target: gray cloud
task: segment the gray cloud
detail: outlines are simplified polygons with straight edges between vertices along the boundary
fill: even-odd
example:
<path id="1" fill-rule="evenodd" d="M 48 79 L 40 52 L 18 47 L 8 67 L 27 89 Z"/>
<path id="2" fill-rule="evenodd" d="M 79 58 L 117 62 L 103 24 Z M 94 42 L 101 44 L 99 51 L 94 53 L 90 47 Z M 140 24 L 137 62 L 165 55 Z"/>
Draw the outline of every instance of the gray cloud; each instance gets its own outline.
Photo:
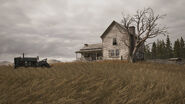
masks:
<path id="1" fill-rule="evenodd" d="M 0 3 L 0 60 L 12 60 L 14 56 L 17 56 L 24 52 L 28 55 L 34 56 L 49 57 L 58 58 L 62 60 L 71 60 L 76 58 L 74 52 L 84 45 L 84 43 L 94 43 L 101 42 L 100 36 L 111 22 L 114 20 L 120 21 L 122 16 L 121 13 L 129 14 L 133 14 L 138 9 L 149 7 L 154 8 L 155 12 L 162 14 L 167 14 L 166 18 L 161 21 L 161 24 L 164 24 L 169 27 L 170 36 L 174 40 L 181 36 L 185 39 L 185 19 L 184 21 L 185 15 L 184 14 L 185 10 L 184 5 L 185 5 L 185 1 L 181 0 L 176 1 L 172 0 L 112 0 L 12 0 L 1 0 Z"/>

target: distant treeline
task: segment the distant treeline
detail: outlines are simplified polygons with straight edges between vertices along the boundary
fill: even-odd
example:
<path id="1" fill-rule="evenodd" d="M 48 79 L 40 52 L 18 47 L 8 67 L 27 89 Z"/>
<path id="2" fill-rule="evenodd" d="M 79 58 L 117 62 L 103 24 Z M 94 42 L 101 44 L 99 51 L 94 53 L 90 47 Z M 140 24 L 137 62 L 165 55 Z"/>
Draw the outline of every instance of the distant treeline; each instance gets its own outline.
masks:
<path id="1" fill-rule="evenodd" d="M 157 42 L 153 42 L 151 49 L 149 46 L 145 46 L 145 58 L 148 59 L 164 59 L 176 57 L 185 58 L 185 43 L 183 38 L 181 36 L 181 38 L 176 40 L 173 45 L 172 47 L 172 44 L 168 35 L 167 36 L 166 40 L 157 40 Z"/>

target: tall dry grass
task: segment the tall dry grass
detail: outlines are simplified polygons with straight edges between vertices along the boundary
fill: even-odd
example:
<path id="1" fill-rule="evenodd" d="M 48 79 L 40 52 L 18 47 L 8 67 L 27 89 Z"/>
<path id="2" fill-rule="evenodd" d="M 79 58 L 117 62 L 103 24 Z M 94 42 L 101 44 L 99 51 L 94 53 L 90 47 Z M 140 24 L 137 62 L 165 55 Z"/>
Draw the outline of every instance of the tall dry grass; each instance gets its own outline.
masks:
<path id="1" fill-rule="evenodd" d="M 185 104 L 185 66 L 181 65 L 156 64 L 152 63 L 137 63 L 133 64 L 120 61 L 102 61 L 104 62 L 79 63 L 81 62 L 65 63 L 56 64 L 51 68 L 20 68 L 15 70 L 10 66 L 0 66 L 0 104 Z"/>

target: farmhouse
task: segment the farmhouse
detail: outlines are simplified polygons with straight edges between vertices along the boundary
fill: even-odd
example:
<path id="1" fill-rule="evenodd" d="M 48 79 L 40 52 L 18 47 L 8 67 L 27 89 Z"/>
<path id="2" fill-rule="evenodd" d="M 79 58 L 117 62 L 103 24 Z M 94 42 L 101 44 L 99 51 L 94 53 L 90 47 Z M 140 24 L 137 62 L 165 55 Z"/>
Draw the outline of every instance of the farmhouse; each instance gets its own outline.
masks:
<path id="1" fill-rule="evenodd" d="M 126 31 L 122 25 L 115 21 L 113 21 L 104 32 L 101 36 L 102 42 L 103 43 L 93 44 L 84 44 L 83 48 L 82 48 L 78 51 L 76 51 L 76 58 L 77 60 L 86 61 L 104 60 L 127 60 L 129 55 L 129 49 L 131 48 L 132 50 L 135 41 L 134 41 L 136 37 L 135 36 L 135 27 L 133 26 L 129 28 L 130 34 Z M 144 48 L 140 48 L 138 52 L 136 54 L 135 58 L 138 60 L 143 60 L 144 58 Z M 132 46 L 130 47 L 127 46 L 130 40 Z"/>

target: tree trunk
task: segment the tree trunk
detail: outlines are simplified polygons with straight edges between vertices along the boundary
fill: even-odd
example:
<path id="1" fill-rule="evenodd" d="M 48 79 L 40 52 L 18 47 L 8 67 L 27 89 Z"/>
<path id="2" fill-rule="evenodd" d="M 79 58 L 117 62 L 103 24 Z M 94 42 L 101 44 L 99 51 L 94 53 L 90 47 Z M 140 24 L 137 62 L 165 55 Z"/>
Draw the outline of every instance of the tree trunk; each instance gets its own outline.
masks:
<path id="1" fill-rule="evenodd" d="M 133 51 L 129 53 L 129 59 L 128 57 L 129 62 L 133 63 L 136 62 L 135 57 L 136 53 L 138 49 L 137 47 L 134 47 Z"/>
<path id="2" fill-rule="evenodd" d="M 134 59 L 133 55 L 130 55 L 128 60 L 129 60 L 130 63 L 134 63 L 135 62 Z"/>

